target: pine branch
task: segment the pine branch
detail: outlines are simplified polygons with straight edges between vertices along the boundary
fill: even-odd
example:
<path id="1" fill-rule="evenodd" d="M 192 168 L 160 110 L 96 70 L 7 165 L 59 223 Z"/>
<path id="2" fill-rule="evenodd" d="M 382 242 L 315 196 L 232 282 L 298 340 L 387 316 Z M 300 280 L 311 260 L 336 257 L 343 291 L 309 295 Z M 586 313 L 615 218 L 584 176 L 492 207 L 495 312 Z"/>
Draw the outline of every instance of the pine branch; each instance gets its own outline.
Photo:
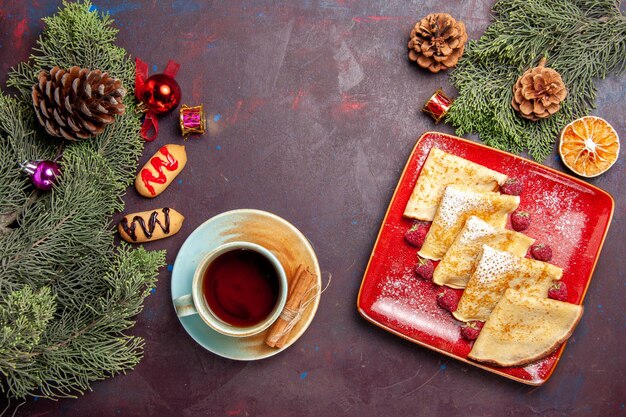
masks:
<path id="1" fill-rule="evenodd" d="M 73 397 L 76 390 L 81 393 L 90 388 L 88 382 L 106 378 L 110 373 L 124 371 L 136 365 L 141 357 L 143 342 L 140 338 L 127 336 L 123 333 L 135 323 L 128 319 L 141 311 L 143 300 L 149 293 L 149 287 L 154 284 L 155 275 L 146 277 L 146 269 L 155 263 L 163 263 L 163 252 L 147 252 L 142 249 L 130 251 L 126 247 L 122 247 L 118 258 L 114 262 L 111 274 L 104 277 L 103 282 L 107 287 L 98 295 L 81 304 L 80 315 L 75 315 L 75 308 L 68 308 L 73 314 L 62 314 L 63 319 L 49 326 L 44 343 L 27 351 L 16 352 L 13 357 L 14 362 L 20 364 L 12 369 L 12 375 L 22 376 L 28 374 L 30 380 L 38 381 L 36 385 L 20 385 L 22 390 L 27 389 L 30 395 L 39 395 L 53 398 L 60 397 Z M 22 378 L 11 378 L 10 382 L 16 381 L 23 384 Z M 91 363 L 92 367 L 85 367 L 85 363 Z M 3 359 L 0 355 L 0 366 Z"/>
<path id="2" fill-rule="evenodd" d="M 27 205 L 29 201 L 30 191 L 25 188 L 27 181 L 23 176 L 17 175 L 19 169 L 18 162 L 39 158 L 53 158 L 55 149 L 55 145 L 51 143 L 42 143 L 33 129 L 33 122 L 30 116 L 30 108 L 23 102 L 0 94 L 0 134 L 2 141 L 0 148 L 0 172 L 0 216 L 13 216 Z"/>
<path id="3" fill-rule="evenodd" d="M 91 3 L 66 3 L 56 15 L 45 19 L 46 27 L 29 62 L 20 64 L 10 73 L 8 84 L 20 91 L 17 98 L 0 94 L 0 389 L 9 399 L 37 395 L 51 398 L 70 397 L 89 389 L 92 382 L 133 368 L 142 356 L 143 339 L 125 334 L 134 324 L 132 318 L 142 310 L 144 300 L 155 283 L 158 268 L 164 264 L 164 253 L 129 249 L 126 245 L 115 249 L 110 222 L 111 213 L 123 210 L 122 196 L 133 178 L 143 142 L 139 135 L 139 117 L 131 94 L 125 98 L 127 112 L 95 138 L 78 143 L 66 144 L 58 139 L 47 136 L 37 124 L 31 104 L 31 90 L 39 72 L 57 65 L 64 67 L 76 65 L 106 71 L 120 79 L 129 91 L 134 90 L 134 64 L 123 49 L 114 45 L 117 30 L 111 27 L 111 19 L 90 11 Z M 61 161 L 62 177 L 50 193 L 34 193 L 28 181 L 18 172 L 17 162 L 28 159 L 53 158 L 64 147 Z"/>
<path id="4" fill-rule="evenodd" d="M 587 114 L 593 107 L 596 95 L 595 81 L 613 71 L 622 72 L 626 66 L 626 18 L 619 12 L 619 0 L 501 0 L 496 3 L 492 10 L 496 18 L 479 40 L 469 42 L 464 55 L 451 75 L 451 82 L 460 91 L 446 118 L 457 130 L 458 134 L 477 133 L 487 145 L 517 153 L 527 151 L 535 160 L 544 160 L 551 152 L 559 131 L 572 120 Z M 549 118 L 534 122 L 521 118 L 511 106 L 512 88 L 517 79 L 525 70 L 534 66 L 543 56 L 547 56 L 549 66 L 561 74 L 569 93 L 559 112 Z"/>

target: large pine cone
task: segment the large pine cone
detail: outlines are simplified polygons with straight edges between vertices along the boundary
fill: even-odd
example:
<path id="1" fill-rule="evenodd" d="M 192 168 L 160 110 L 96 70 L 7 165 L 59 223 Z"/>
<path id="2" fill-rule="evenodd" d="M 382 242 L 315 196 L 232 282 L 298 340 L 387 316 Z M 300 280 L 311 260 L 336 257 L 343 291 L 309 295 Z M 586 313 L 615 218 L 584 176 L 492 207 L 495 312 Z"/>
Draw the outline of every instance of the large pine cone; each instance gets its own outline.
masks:
<path id="1" fill-rule="evenodd" d="M 50 135 L 64 138 L 73 141 L 86 139 L 102 133 L 106 125 L 113 123 L 116 115 L 124 114 L 125 108 L 122 100 L 126 92 L 119 79 L 115 79 L 99 70 L 88 70 L 75 66 L 66 71 L 55 66 L 50 72 L 41 71 L 39 75 L 39 82 L 33 86 L 32 97 L 36 115 L 40 123 Z"/>
<path id="2" fill-rule="evenodd" d="M 545 67 L 545 59 L 542 59 L 537 67 L 527 70 L 518 80 L 513 88 L 513 93 L 512 106 L 519 112 L 522 117 L 534 121 L 551 116 L 559 110 L 560 104 L 567 96 L 567 89 L 559 73 L 553 69 Z"/>
<path id="3" fill-rule="evenodd" d="M 408 44 L 410 60 L 417 62 L 418 65 L 435 73 L 455 66 L 462 55 L 464 51 L 464 47 L 467 40 L 467 35 L 464 24 L 460 21 L 455 20 L 452 16 L 446 13 L 440 13 L 436 14 L 430 14 L 417 23 L 412 30 Z"/>

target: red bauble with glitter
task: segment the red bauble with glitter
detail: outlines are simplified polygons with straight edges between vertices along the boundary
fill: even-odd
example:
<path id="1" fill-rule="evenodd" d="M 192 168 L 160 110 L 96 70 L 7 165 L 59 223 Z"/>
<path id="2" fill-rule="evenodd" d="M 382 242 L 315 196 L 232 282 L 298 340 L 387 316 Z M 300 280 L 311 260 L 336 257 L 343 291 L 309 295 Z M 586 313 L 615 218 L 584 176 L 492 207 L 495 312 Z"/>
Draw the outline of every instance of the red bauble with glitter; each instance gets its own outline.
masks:
<path id="1" fill-rule="evenodd" d="M 179 85 L 173 77 L 165 74 L 157 74 L 148 78 L 145 83 L 141 96 L 143 102 L 145 103 L 149 110 L 156 114 L 165 114 L 175 109 L 181 103 L 181 90 Z"/>

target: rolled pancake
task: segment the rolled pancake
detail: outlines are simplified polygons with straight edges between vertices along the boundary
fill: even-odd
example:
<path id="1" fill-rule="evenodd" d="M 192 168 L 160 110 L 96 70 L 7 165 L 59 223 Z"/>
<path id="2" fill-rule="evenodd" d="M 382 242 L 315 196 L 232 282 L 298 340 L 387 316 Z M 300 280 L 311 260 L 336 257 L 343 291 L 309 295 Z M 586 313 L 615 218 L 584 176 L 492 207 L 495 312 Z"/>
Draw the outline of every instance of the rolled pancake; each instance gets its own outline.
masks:
<path id="1" fill-rule="evenodd" d="M 496 228 L 475 216 L 470 216 L 434 272 L 433 281 L 439 285 L 445 285 L 453 288 L 462 289 L 466 287 L 468 281 L 478 262 L 482 253 L 484 245 L 522 257 L 526 254 L 529 247 L 533 244 L 535 240 L 523 234 L 511 230 Z"/>
<path id="2" fill-rule="evenodd" d="M 433 146 L 424 164 L 404 212 L 404 217 L 428 221 L 432 221 L 447 185 L 460 185 L 480 192 L 495 191 L 506 181 L 507 176 L 465 159 L 445 152 Z"/>
<path id="3" fill-rule="evenodd" d="M 461 321 L 467 322 L 474 320 L 484 321 L 488 319 L 493 310 L 506 290 L 510 288 L 530 296 L 546 298 L 550 287 L 554 280 L 561 280 L 563 269 L 548 263 L 526 258 L 522 258 L 509 253 L 497 250 L 485 245 L 482 251 L 482 255 L 459 301 L 457 309 L 453 313 L 454 317 Z"/>
<path id="4" fill-rule="evenodd" d="M 570 337 L 583 314 L 582 306 L 546 298 L 535 297 L 524 293 L 508 289 L 498 303 L 481 331 L 470 352 L 468 358 L 501 366 L 518 366 L 530 363 L 540 359 L 551 353 Z"/>
<path id="5" fill-rule="evenodd" d="M 471 216 L 475 216 L 497 228 L 502 228 L 506 225 L 507 215 L 519 206 L 519 196 L 504 195 L 494 192 L 477 192 L 467 188 L 456 186 L 448 186 L 445 190 L 434 219 L 419 254 L 420 256 L 434 260 L 439 260 L 444 256 L 465 224 L 466 220 Z"/>

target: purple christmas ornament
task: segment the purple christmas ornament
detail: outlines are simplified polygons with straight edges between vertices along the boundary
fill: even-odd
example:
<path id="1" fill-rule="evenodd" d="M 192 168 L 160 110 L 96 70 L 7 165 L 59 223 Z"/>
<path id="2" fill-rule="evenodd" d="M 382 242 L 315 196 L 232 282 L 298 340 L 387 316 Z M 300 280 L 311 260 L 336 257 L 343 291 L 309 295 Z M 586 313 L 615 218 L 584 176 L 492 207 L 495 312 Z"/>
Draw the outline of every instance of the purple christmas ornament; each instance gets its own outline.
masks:
<path id="1" fill-rule="evenodd" d="M 35 187 L 41 190 L 46 191 L 50 190 L 55 183 L 61 172 L 59 164 L 53 161 L 47 160 L 37 160 L 33 161 L 25 161 L 20 164 L 21 171 L 27 174 Z"/>

